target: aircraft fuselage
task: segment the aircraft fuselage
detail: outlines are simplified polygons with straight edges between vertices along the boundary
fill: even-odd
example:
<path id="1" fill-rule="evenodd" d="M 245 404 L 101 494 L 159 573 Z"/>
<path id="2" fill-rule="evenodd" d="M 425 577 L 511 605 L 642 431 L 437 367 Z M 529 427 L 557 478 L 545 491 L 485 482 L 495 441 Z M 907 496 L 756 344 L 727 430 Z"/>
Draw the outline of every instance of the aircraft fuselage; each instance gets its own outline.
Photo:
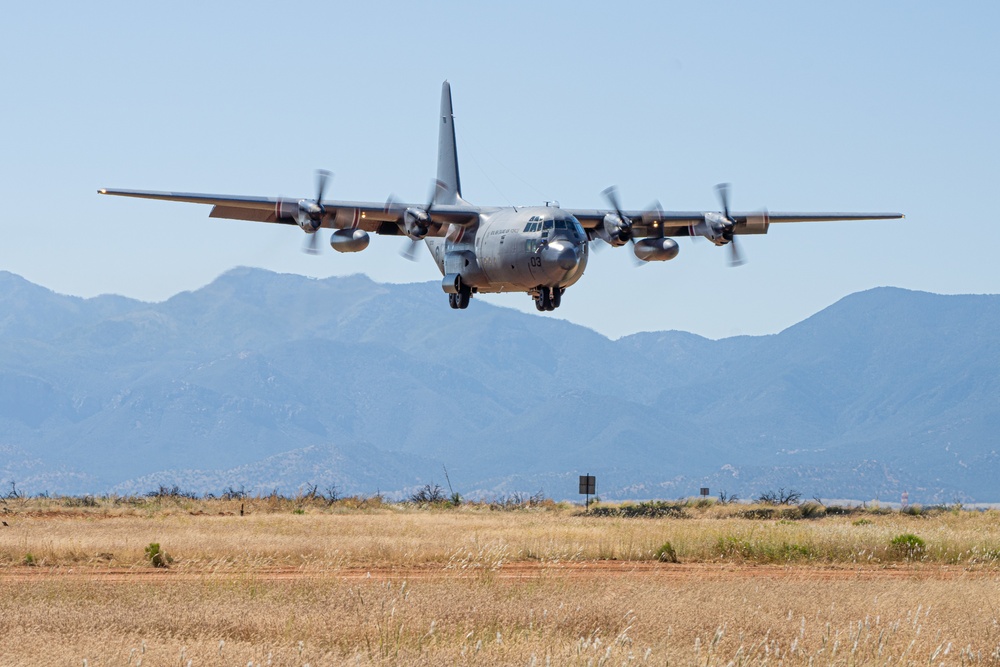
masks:
<path id="1" fill-rule="evenodd" d="M 442 275 L 460 275 L 463 283 L 480 293 L 517 292 L 536 293 L 539 288 L 561 290 L 577 282 L 585 271 L 589 253 L 586 233 L 576 218 L 555 206 L 507 208 L 481 214 L 478 224 L 464 228 L 455 227 L 446 237 L 429 237 L 425 240 Z"/>

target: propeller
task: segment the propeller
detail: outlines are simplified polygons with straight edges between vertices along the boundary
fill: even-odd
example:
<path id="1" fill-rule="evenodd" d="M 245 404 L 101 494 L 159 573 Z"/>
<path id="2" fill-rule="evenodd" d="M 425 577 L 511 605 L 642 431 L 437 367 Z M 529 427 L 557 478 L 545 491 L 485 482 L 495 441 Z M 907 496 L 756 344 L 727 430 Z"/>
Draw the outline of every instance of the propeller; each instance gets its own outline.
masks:
<path id="1" fill-rule="evenodd" d="M 302 249 L 305 253 L 315 255 L 319 253 L 317 238 L 317 233 L 322 223 L 322 219 L 326 211 L 322 201 L 331 173 L 322 169 L 316 171 L 317 192 L 315 200 L 308 202 L 304 201 L 299 204 L 300 211 L 311 221 L 314 231 L 308 235 Z"/>
<path id="2" fill-rule="evenodd" d="M 636 243 L 633 230 L 633 220 L 627 217 L 621 209 L 617 186 L 610 186 L 602 192 L 622 223 L 619 234 L 621 238 L 625 238 L 632 247 L 631 255 L 633 263 L 636 267 L 641 267 L 650 263 L 639 258 L 635 252 Z M 654 200 L 642 214 L 643 223 L 651 227 L 654 222 L 662 221 L 662 208 L 659 200 Z M 657 238 L 663 238 L 663 226 L 659 224 L 655 226 L 658 231 Z"/>
<path id="3" fill-rule="evenodd" d="M 621 210 L 617 186 L 612 185 L 603 190 L 602 193 L 614 210 L 620 221 L 619 232 L 619 237 L 627 241 L 634 242 L 632 231 L 632 222 Z"/>
<path id="4" fill-rule="evenodd" d="M 747 263 L 739 249 L 734 231 L 736 220 L 731 216 L 729 205 L 730 183 L 722 183 L 715 186 L 718 198 L 723 209 L 723 213 L 726 223 L 726 228 L 722 236 L 729 241 L 730 251 L 730 267 L 736 267 Z"/>
<path id="5" fill-rule="evenodd" d="M 432 222 L 431 217 L 431 210 L 436 199 L 437 192 L 440 186 L 438 181 L 432 179 L 426 205 L 421 210 L 415 207 L 407 208 L 402 206 L 396 199 L 394 195 L 390 195 L 385 204 L 385 211 L 398 216 L 405 216 L 411 212 L 420 213 L 423 219 L 421 227 L 425 228 L 421 234 L 411 235 L 404 224 L 404 230 L 409 238 L 409 243 L 399 254 L 410 261 L 417 261 L 416 255 L 418 248 L 418 244 L 426 235 Z"/>

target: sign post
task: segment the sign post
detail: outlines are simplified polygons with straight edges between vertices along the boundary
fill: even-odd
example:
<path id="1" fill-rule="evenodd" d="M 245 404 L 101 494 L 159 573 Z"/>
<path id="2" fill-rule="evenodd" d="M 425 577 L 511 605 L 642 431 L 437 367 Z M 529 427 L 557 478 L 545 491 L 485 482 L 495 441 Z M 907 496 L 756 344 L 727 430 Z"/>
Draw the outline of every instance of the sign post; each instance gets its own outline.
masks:
<path id="1" fill-rule="evenodd" d="M 586 494 L 586 511 L 589 512 L 589 499 L 590 495 L 596 495 L 596 476 L 588 475 L 579 476 L 579 494 Z"/>

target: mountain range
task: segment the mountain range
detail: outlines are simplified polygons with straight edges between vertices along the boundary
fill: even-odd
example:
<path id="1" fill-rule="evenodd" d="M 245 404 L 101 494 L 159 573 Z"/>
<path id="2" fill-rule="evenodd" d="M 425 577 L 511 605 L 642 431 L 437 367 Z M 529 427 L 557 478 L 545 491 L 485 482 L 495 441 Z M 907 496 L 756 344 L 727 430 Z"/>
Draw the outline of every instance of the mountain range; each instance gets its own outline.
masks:
<path id="1" fill-rule="evenodd" d="M 1000 295 L 945 296 L 885 287 L 853 294 L 778 334 L 713 340 L 678 331 L 637 334 L 614 340 L 569 322 L 476 302 L 465 312 L 445 308 L 437 284 L 384 285 L 359 276 L 319 280 L 241 267 L 200 289 L 153 304 L 112 295 L 86 299 L 56 294 L 10 273 L 0 272 L 0 484 L 29 493 L 142 493 L 166 484 L 204 494 L 230 487 L 291 493 L 308 484 L 345 493 L 404 495 L 425 484 L 449 484 L 466 498 L 521 492 L 576 499 L 577 474 L 595 474 L 602 498 L 672 498 L 697 494 L 701 486 L 747 498 L 781 487 L 797 489 L 807 497 L 897 500 L 905 490 L 911 502 L 1000 502 Z"/>

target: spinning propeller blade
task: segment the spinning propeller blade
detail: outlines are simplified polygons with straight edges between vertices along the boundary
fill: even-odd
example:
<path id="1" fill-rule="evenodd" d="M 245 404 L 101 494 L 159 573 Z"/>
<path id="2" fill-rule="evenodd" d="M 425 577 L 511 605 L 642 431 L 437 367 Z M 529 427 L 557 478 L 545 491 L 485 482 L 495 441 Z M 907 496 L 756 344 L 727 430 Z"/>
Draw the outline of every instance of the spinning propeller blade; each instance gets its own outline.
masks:
<path id="1" fill-rule="evenodd" d="M 724 216 L 727 222 L 728 239 L 730 248 L 730 254 L 729 267 L 735 267 L 742 266 L 746 261 L 739 249 L 734 229 L 736 221 L 731 217 L 729 204 L 731 184 L 727 183 L 720 183 L 715 186 L 718 198 L 722 207 Z"/>
<path id="2" fill-rule="evenodd" d="M 317 237 L 319 229 L 322 223 L 322 219 L 326 212 L 325 208 L 321 202 L 331 175 L 330 171 L 320 169 L 316 171 L 317 194 L 314 202 L 305 211 L 315 228 L 313 232 L 309 234 L 302 247 L 302 251 L 308 254 L 317 255 L 319 251 Z"/>

